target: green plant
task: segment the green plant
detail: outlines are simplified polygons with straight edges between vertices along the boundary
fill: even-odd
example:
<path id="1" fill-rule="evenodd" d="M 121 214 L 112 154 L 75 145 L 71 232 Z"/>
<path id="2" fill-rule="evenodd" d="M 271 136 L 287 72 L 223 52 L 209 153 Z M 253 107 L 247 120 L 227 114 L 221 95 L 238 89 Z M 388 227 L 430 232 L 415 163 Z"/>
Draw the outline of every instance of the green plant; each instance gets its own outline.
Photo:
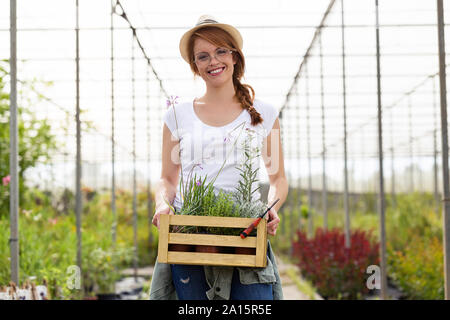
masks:
<path id="1" fill-rule="evenodd" d="M 85 266 L 84 268 L 91 278 L 97 293 L 115 293 L 115 283 L 121 278 L 119 267 L 122 262 L 131 263 L 132 259 L 132 252 L 131 248 L 124 247 L 120 247 L 112 247 L 107 249 L 97 248 L 90 252 L 85 258 L 84 262 Z"/>
<path id="2" fill-rule="evenodd" d="M 256 131 L 247 128 L 247 135 L 242 145 L 244 152 L 244 160 L 241 166 L 236 168 L 240 171 L 241 180 L 238 181 L 238 184 L 233 193 L 233 199 L 236 205 L 236 208 L 240 217 L 255 218 L 265 211 L 268 206 L 260 200 L 254 200 L 253 195 L 260 187 L 253 188 L 259 182 L 257 175 L 259 168 L 253 169 L 255 160 L 260 156 L 258 147 L 252 147 L 253 143 L 255 139 Z"/>
<path id="3" fill-rule="evenodd" d="M 214 182 L 222 169 L 225 162 L 213 180 L 206 184 L 207 174 L 203 177 L 193 173 L 193 171 L 199 164 L 193 166 L 187 177 L 187 186 L 184 190 L 184 194 L 182 207 L 178 213 L 188 215 L 214 216 L 227 217 L 241 217 L 254 218 L 260 215 L 266 209 L 266 205 L 262 201 L 253 199 L 253 195 L 260 187 L 253 188 L 258 181 L 257 174 L 259 168 L 253 169 L 254 161 L 258 156 L 259 148 L 251 148 L 254 137 L 252 134 L 253 130 L 247 129 L 247 135 L 242 144 L 245 160 L 241 166 L 236 167 L 240 172 L 241 177 L 235 190 L 231 192 L 220 190 L 216 193 L 214 187 Z M 243 230 L 215 227 L 211 228 L 187 226 L 176 226 L 172 228 L 172 232 L 196 233 L 201 232 L 216 234 L 238 235 Z"/>
<path id="4" fill-rule="evenodd" d="M 67 280 L 70 275 L 67 271 L 70 266 L 76 265 L 76 243 L 77 243 L 74 211 L 70 210 L 68 215 L 62 214 L 51 206 L 50 194 L 30 187 L 24 197 L 26 201 L 19 213 L 20 225 L 19 233 L 20 257 L 19 279 L 21 284 L 33 277 L 35 283 L 42 283 L 46 279 L 52 299 L 80 299 L 79 290 L 67 288 Z M 131 245 L 133 241 L 131 210 L 127 210 L 129 206 L 130 193 L 119 189 L 117 193 L 117 211 L 119 224 L 118 228 L 116 250 L 112 242 L 111 229 L 113 218 L 110 211 L 110 193 L 100 194 L 84 205 L 90 209 L 84 212 L 82 218 L 82 284 L 89 295 L 92 289 L 101 287 L 105 288 L 105 283 L 112 283 L 120 274 L 120 268 L 129 267 L 132 252 Z M 157 245 L 157 237 L 156 228 L 149 229 L 149 225 L 146 202 L 140 201 L 138 208 L 138 255 L 140 264 L 147 265 L 153 263 Z M 7 284 L 11 278 L 10 269 L 10 254 L 8 242 L 9 234 L 9 218 L 0 217 L 0 284 Z M 154 240 L 150 245 L 148 237 L 150 231 Z M 114 270 L 114 273 L 108 273 L 105 278 L 105 270 Z M 91 254 L 91 252 L 102 253 L 99 255 Z"/>
<path id="5" fill-rule="evenodd" d="M 56 137 L 51 129 L 50 123 L 48 119 L 38 119 L 37 115 L 27 105 L 22 105 L 17 107 L 18 117 L 18 146 L 19 204 L 21 207 L 24 203 L 23 195 L 27 188 L 25 184 L 24 176 L 27 169 L 35 167 L 38 162 L 46 163 L 50 160 L 52 152 L 61 147 L 56 141 Z M 7 64 L 6 61 L 0 61 L 0 178 L 4 178 L 10 176 L 10 168 L 9 159 L 10 155 L 9 146 L 10 137 L 9 122 L 9 93 L 5 91 L 5 87 L 6 83 L 5 79 L 8 75 L 6 68 Z M 0 184 L 0 216 L 7 216 L 9 211 L 9 185 Z M 33 83 L 25 82 L 21 82 L 20 93 L 23 98 L 24 104 L 28 102 L 29 106 L 37 101 L 31 101 L 30 95 L 34 93 Z M 42 96 L 38 95 L 37 100 L 42 100 Z"/>
<path id="6" fill-rule="evenodd" d="M 409 246 L 410 244 L 417 236 L 423 239 L 430 239 L 435 238 L 442 239 L 442 217 L 436 215 L 434 211 L 432 193 L 426 194 L 412 193 L 414 194 L 405 194 L 397 197 L 397 204 L 396 208 L 388 208 L 386 215 L 388 220 L 386 224 L 390 242 L 395 250 L 401 250 Z"/>
<path id="7" fill-rule="evenodd" d="M 312 213 L 311 211 L 313 211 L 311 207 L 311 209 L 306 205 L 301 205 L 301 217 L 306 220 Z"/>
<path id="8" fill-rule="evenodd" d="M 400 286 L 407 296 L 408 299 L 423 299 L 440 300 L 444 299 L 445 294 L 444 290 L 443 251 L 442 241 L 435 237 L 428 240 L 417 236 L 402 250 L 394 250 L 392 246 L 388 246 L 388 273 L 396 285 Z"/>
<path id="9" fill-rule="evenodd" d="M 408 298 L 420 296 L 424 297 L 432 295 L 421 292 L 427 290 L 439 293 L 440 280 L 429 280 L 428 290 L 422 282 L 423 289 L 418 285 L 420 281 L 416 279 L 417 290 L 416 294 L 411 287 L 402 288 L 408 285 L 406 279 L 411 278 L 416 274 L 424 274 L 417 268 L 428 269 L 422 266 L 425 262 L 431 265 L 431 260 L 435 261 L 435 267 L 438 271 L 440 267 L 440 258 L 431 259 L 427 255 L 436 255 L 443 250 L 431 245 L 429 251 L 421 253 L 421 249 L 417 247 L 417 254 L 413 254 L 413 245 L 418 242 L 427 243 L 435 238 L 437 242 L 442 242 L 442 222 L 441 206 L 436 203 L 434 192 L 415 192 L 413 193 L 397 193 L 394 200 L 391 194 L 386 194 L 386 209 L 385 213 L 386 239 L 388 246 L 388 271 L 388 275 L 396 278 L 395 282 Z M 377 195 L 373 193 L 365 194 L 350 194 L 350 222 L 351 230 L 364 230 L 372 233 L 379 242 L 380 219 L 376 206 Z M 296 240 L 296 234 L 291 238 L 289 229 L 300 230 L 307 230 L 307 224 L 301 224 L 298 213 L 306 199 L 305 197 L 295 200 L 300 191 L 294 192 L 289 191 L 287 202 L 292 204 L 292 208 L 284 206 L 278 213 L 281 220 L 279 234 L 270 241 L 275 251 L 289 254 L 291 247 L 291 239 Z M 328 229 L 337 228 L 344 229 L 345 221 L 343 207 L 343 194 L 334 192 L 327 192 Z M 315 205 L 312 215 L 314 226 L 324 226 L 322 202 L 318 201 Z M 410 263 L 396 263 L 396 257 L 401 255 L 405 261 L 409 258 Z M 420 259 L 421 254 L 428 257 L 419 263 L 414 260 Z M 440 206 L 436 213 L 436 205 Z M 291 190 L 300 190 L 298 187 Z"/>
<path id="10" fill-rule="evenodd" d="M 252 190 L 254 184 L 258 183 L 258 179 L 257 175 L 259 168 L 253 169 L 253 161 L 259 157 L 259 147 L 251 148 L 255 138 L 253 133 L 257 133 L 255 131 L 247 128 L 247 135 L 241 146 L 244 152 L 245 160 L 241 166 L 236 167 L 240 172 L 241 180 L 238 181 L 238 185 L 236 188 L 236 198 L 240 203 L 247 202 L 252 202 L 252 195 L 261 188 L 259 186 Z"/>

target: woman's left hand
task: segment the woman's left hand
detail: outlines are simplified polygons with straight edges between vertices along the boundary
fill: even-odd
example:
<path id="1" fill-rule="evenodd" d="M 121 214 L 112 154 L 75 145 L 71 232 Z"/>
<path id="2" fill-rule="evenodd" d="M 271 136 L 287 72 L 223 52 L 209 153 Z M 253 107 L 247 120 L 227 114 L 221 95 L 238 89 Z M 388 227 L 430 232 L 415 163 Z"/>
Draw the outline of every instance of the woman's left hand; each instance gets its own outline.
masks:
<path id="1" fill-rule="evenodd" d="M 276 235 L 276 231 L 280 220 L 276 211 L 274 208 L 271 208 L 268 213 L 268 219 L 267 230 L 268 234 L 273 235 L 273 236 Z"/>

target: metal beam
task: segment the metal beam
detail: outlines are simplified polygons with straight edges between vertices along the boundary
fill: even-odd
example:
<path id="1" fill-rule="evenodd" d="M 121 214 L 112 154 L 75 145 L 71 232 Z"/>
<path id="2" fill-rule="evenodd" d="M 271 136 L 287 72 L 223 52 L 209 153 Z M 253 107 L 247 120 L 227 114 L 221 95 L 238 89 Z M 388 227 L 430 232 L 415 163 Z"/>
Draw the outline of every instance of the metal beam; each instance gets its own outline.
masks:
<path id="1" fill-rule="evenodd" d="M 18 177 L 18 148 L 17 93 L 17 23 L 16 0 L 10 0 L 10 86 L 10 167 L 10 239 L 9 239 L 11 259 L 11 280 L 19 287 L 19 225 L 18 208 L 19 204 L 18 193 L 19 184 Z"/>
<path id="2" fill-rule="evenodd" d="M 443 0 L 437 0 L 438 39 L 439 49 L 439 69 L 440 91 L 441 130 L 442 154 L 443 189 L 443 199 L 444 203 L 443 208 L 443 236 L 444 258 L 444 277 L 445 299 L 450 301 L 450 201 L 448 155 L 448 142 L 447 119 L 447 101 L 445 57 L 445 40 L 444 15 Z"/>

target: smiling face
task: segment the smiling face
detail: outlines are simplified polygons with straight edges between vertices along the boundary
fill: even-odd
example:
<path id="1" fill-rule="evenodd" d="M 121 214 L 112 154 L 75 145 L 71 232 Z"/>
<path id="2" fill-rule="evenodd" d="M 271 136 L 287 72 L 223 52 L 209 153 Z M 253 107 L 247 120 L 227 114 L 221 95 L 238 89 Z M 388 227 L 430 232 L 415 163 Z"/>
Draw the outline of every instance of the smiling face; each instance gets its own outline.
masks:
<path id="1" fill-rule="evenodd" d="M 206 84 L 216 87 L 219 87 L 232 80 L 234 68 L 236 61 L 234 54 L 228 54 L 218 60 L 215 56 L 216 51 L 219 47 L 201 38 L 196 38 L 194 42 L 193 51 L 194 57 L 201 53 L 209 54 L 210 58 L 211 58 L 209 62 L 201 62 L 199 61 L 195 62 L 199 75 L 202 77 Z"/>

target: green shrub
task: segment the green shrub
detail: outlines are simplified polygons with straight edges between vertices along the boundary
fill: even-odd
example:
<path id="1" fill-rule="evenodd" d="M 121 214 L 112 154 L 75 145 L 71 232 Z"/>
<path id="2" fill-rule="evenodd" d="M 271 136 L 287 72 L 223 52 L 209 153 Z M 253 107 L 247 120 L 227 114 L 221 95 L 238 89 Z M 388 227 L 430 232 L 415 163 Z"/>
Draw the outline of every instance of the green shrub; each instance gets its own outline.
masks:
<path id="1" fill-rule="evenodd" d="M 441 215 L 437 216 L 434 210 L 433 198 L 430 199 L 431 193 L 426 194 L 414 193 L 412 194 L 405 194 L 398 197 L 396 209 L 388 208 L 386 215 L 387 219 L 386 226 L 388 240 L 395 250 L 401 250 L 409 246 L 413 238 L 420 237 L 422 241 L 434 238 L 442 239 L 442 220 Z"/>
<path id="2" fill-rule="evenodd" d="M 53 152 L 62 147 L 62 145 L 56 141 L 56 136 L 52 131 L 49 119 L 38 119 L 36 113 L 27 106 L 37 102 L 30 98 L 35 94 L 33 85 L 34 79 L 32 82 L 28 81 L 20 82 L 19 90 L 22 97 L 22 105 L 18 105 L 17 111 L 18 113 L 18 172 L 19 206 L 23 206 L 25 202 L 23 196 L 27 188 L 25 184 L 24 176 L 27 169 L 35 167 L 39 162 L 44 163 L 49 161 Z M 10 110 L 9 91 L 5 90 L 9 73 L 7 70 L 8 66 L 7 61 L 0 61 L 0 178 L 10 176 L 10 137 L 9 114 Z M 4 186 L 1 180 L 0 181 L 0 217 L 8 217 L 10 200 L 9 189 L 9 185 Z M 42 100 L 42 96 L 38 95 L 37 100 Z"/>
<path id="3" fill-rule="evenodd" d="M 20 262 L 19 279 L 21 284 L 31 277 L 35 277 L 34 282 L 40 284 L 47 281 L 52 299 L 79 299 L 79 290 L 71 290 L 67 289 L 68 267 L 76 264 L 76 249 L 77 245 L 75 216 L 72 209 L 67 216 L 52 208 L 49 194 L 31 188 L 25 197 L 33 202 L 28 204 L 19 212 L 19 230 Z M 131 205 L 128 201 L 130 193 L 119 189 L 117 193 L 117 206 L 118 224 L 116 249 L 113 248 L 111 231 L 113 220 L 110 210 L 110 193 L 98 194 L 88 202 L 84 202 L 84 208 L 82 216 L 82 233 L 83 285 L 88 292 L 93 289 L 106 290 L 109 285 L 120 277 L 120 268 L 129 267 L 133 241 Z M 157 240 L 157 233 L 155 227 L 150 228 L 146 202 L 140 201 L 138 205 L 138 259 L 139 265 L 148 265 L 154 262 L 156 256 Z M 8 242 L 10 232 L 9 219 L 0 217 L 0 285 L 10 283 L 10 254 Z M 153 239 L 151 243 L 148 238 L 150 231 Z M 39 202 L 32 200 L 39 198 Z"/>
<path id="4" fill-rule="evenodd" d="M 421 237 L 414 237 L 406 247 L 401 250 L 394 250 L 391 245 L 388 248 L 388 273 L 396 285 L 400 286 L 406 294 L 408 299 L 437 299 L 441 300 L 445 298 L 444 285 L 443 258 L 443 250 L 442 241 L 435 237 L 431 239 L 425 239 Z"/>

